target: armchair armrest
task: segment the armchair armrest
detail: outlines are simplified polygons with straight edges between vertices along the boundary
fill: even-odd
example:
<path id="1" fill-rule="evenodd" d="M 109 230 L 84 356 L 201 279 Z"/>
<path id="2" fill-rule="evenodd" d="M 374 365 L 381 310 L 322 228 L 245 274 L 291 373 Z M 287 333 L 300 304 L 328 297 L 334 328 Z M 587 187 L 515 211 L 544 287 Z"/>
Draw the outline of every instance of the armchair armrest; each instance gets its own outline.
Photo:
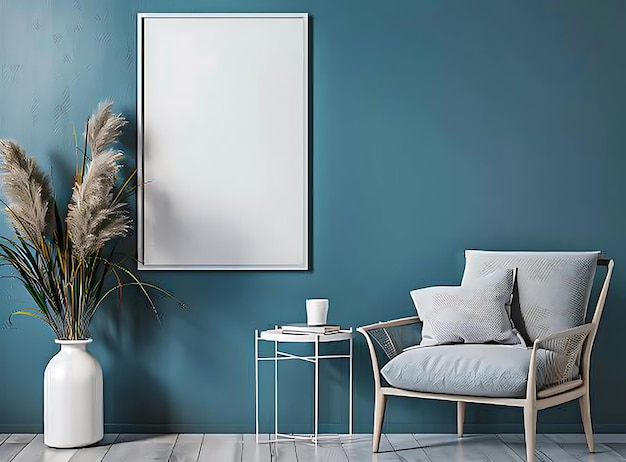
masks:
<path id="1" fill-rule="evenodd" d="M 422 322 L 421 321 L 418 316 L 411 316 L 407 317 L 391 320 L 387 321 L 381 321 L 368 325 L 357 328 L 357 331 L 368 331 L 373 329 L 382 328 L 388 328 L 418 323 Z"/>
<path id="2" fill-rule="evenodd" d="M 543 369 L 544 387 L 550 387 L 562 385 L 572 380 L 571 372 L 574 366 L 580 366 L 580 359 L 583 346 L 587 338 L 597 327 L 596 323 L 592 322 L 562 331 L 536 340 L 533 344 L 529 368 L 527 391 L 527 397 L 536 396 L 536 384 L 537 372 L 539 368 Z M 541 360 L 537 360 L 539 350 L 543 350 Z"/>
<path id="3" fill-rule="evenodd" d="M 387 321 L 383 321 L 357 328 L 356 330 L 365 336 L 368 343 L 373 339 L 383 350 L 389 359 L 391 359 L 399 354 L 405 348 L 416 344 L 415 342 L 409 343 L 401 336 L 401 327 L 421 323 L 421 321 L 418 316 L 412 316 L 408 317 Z M 420 338 L 414 339 L 419 342 Z"/>
<path id="4" fill-rule="evenodd" d="M 401 353 L 404 348 L 410 345 L 403 345 L 402 336 L 395 332 L 403 327 L 421 323 L 419 316 L 412 316 L 383 322 L 380 322 L 360 327 L 355 329 L 365 337 L 370 355 L 376 389 L 379 390 L 381 386 L 381 378 L 378 358 L 374 342 L 380 346 L 389 360 Z M 420 339 L 421 335 L 417 337 L 417 344 Z"/>

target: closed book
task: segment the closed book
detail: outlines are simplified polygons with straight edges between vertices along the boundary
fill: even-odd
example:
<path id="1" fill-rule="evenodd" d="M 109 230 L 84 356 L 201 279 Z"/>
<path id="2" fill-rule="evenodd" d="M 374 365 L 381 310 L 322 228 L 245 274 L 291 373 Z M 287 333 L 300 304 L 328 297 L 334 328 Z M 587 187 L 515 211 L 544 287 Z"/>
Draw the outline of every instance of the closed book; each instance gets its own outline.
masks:
<path id="1" fill-rule="evenodd" d="M 293 323 L 291 324 L 285 324 L 279 327 L 283 333 L 304 333 L 327 334 L 336 333 L 340 331 L 341 327 L 338 325 L 328 325 L 330 324 L 315 326 L 311 326 L 304 323 Z"/>

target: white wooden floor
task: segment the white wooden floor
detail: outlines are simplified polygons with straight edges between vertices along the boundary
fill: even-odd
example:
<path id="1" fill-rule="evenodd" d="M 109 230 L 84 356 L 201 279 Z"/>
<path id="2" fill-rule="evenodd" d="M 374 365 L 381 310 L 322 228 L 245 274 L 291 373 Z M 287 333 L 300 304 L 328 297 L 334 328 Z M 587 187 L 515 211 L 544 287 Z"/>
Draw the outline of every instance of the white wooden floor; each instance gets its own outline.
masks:
<path id="1" fill-rule="evenodd" d="M 0 462 L 142 462 L 146 461 L 181 462 L 273 462 L 363 462 L 367 461 L 386 462 L 437 462 L 470 461 L 517 462 L 525 460 L 525 449 L 523 436 L 510 434 L 494 435 L 469 435 L 458 441 L 456 435 L 418 434 L 383 434 L 380 454 L 371 454 L 371 435 L 337 436 L 323 441 L 316 449 L 312 444 L 303 442 L 288 442 L 256 444 L 254 435 L 174 434 L 160 435 L 116 434 L 106 435 L 103 441 L 89 448 L 62 450 L 48 449 L 43 443 L 43 436 L 31 434 L 0 434 Z M 583 435 L 574 434 L 537 435 L 537 459 L 542 462 L 581 461 L 605 462 L 626 460 L 626 435 L 596 435 L 596 454 L 588 454 Z"/>

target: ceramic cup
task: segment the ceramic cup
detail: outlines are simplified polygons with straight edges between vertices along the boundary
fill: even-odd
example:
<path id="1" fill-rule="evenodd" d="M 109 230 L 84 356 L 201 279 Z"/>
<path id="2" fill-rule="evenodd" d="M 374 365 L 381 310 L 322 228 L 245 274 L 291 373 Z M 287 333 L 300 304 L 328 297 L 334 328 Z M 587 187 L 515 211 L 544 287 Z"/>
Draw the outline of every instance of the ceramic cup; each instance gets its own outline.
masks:
<path id="1" fill-rule="evenodd" d="M 328 312 L 329 300 L 327 299 L 307 299 L 306 302 L 307 320 L 307 324 L 311 326 L 321 325 L 325 325 L 327 322 L 327 316 Z"/>

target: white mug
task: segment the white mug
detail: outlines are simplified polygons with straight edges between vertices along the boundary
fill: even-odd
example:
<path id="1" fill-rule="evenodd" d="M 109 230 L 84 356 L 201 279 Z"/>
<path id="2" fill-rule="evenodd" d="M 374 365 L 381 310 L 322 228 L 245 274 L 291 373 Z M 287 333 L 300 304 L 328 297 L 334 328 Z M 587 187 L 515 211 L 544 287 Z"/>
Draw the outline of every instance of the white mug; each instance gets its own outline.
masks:
<path id="1" fill-rule="evenodd" d="M 327 319 L 329 300 L 327 299 L 306 299 L 307 325 L 314 326 L 320 325 L 324 325 L 327 323 Z"/>

